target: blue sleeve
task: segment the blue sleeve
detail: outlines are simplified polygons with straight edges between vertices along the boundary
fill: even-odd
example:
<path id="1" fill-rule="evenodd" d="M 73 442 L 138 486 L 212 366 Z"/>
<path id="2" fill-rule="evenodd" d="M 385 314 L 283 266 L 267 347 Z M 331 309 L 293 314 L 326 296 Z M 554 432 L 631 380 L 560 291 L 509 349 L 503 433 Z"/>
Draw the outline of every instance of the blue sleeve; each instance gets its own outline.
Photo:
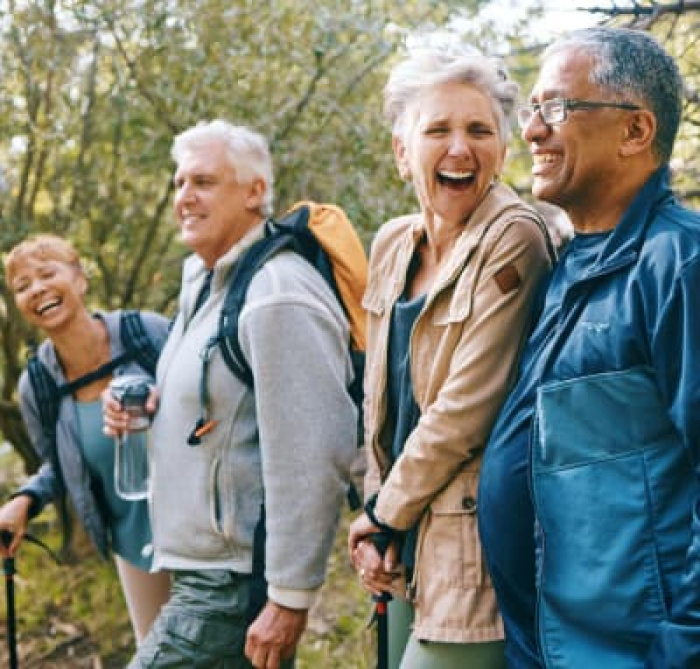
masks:
<path id="1" fill-rule="evenodd" d="M 659 313 L 651 341 L 651 355 L 661 390 L 668 404 L 671 419 L 682 437 L 700 489 L 700 300 L 697 295 L 700 284 L 700 258 L 695 257 L 682 266 L 668 297 Z M 691 540 L 687 549 L 682 592 L 672 603 L 669 619 L 662 623 L 650 649 L 646 665 L 650 669 L 668 669 L 700 666 L 700 493 L 691 507 Z"/>

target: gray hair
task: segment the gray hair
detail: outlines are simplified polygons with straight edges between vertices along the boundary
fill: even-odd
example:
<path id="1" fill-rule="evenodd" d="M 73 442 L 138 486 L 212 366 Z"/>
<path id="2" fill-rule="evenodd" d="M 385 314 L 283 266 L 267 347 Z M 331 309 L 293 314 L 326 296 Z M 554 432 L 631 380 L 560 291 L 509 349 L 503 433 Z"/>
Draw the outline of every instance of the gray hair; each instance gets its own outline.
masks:
<path id="1" fill-rule="evenodd" d="M 267 185 L 260 212 L 264 216 L 271 216 L 273 209 L 273 175 L 272 160 L 267 141 L 262 135 L 244 126 L 232 124 L 224 120 L 218 119 L 210 122 L 201 122 L 176 136 L 172 144 L 171 155 L 175 162 L 179 163 L 183 153 L 193 148 L 215 142 L 221 142 L 225 147 L 227 156 L 236 173 L 236 178 L 243 183 L 249 182 L 257 178 L 263 179 Z"/>
<path id="2" fill-rule="evenodd" d="M 448 83 L 461 83 L 478 88 L 492 100 L 502 141 L 507 142 L 511 133 L 510 119 L 519 93 L 519 86 L 510 79 L 504 66 L 498 61 L 486 56 L 473 46 L 455 40 L 431 41 L 428 34 L 424 40 L 409 49 L 408 55 L 392 69 L 384 91 L 384 112 L 391 124 L 393 135 L 405 140 L 412 126 L 407 111 L 415 99 L 425 90 L 437 85 Z"/>
<path id="3" fill-rule="evenodd" d="M 629 29 L 605 27 L 593 27 L 573 31 L 559 39 L 547 48 L 542 55 L 543 60 L 554 54 L 573 49 L 580 49 L 591 55 L 594 64 L 589 76 L 589 81 L 625 101 L 638 102 L 654 113 L 657 123 L 657 132 L 651 149 L 662 165 L 669 162 L 680 123 L 683 101 L 683 80 L 676 63 L 655 38 L 644 32 Z"/>

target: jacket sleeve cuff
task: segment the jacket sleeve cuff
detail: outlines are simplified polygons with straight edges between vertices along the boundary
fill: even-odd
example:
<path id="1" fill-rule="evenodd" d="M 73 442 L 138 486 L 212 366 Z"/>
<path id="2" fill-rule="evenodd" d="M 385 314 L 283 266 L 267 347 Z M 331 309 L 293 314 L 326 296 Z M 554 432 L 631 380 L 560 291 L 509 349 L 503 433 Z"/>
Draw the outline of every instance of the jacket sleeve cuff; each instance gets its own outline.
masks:
<path id="1" fill-rule="evenodd" d="M 381 516 L 377 514 L 376 509 L 378 498 L 378 494 L 375 494 L 368 499 L 364 507 L 364 510 L 367 516 L 374 526 L 387 535 L 392 536 L 400 533 L 400 531 L 386 523 Z"/>
<path id="2" fill-rule="evenodd" d="M 30 497 L 31 501 L 28 512 L 30 519 L 33 518 L 41 511 L 42 507 L 41 501 L 39 497 L 34 491 L 26 489 L 22 489 L 10 495 L 10 500 L 20 496 Z"/>
<path id="3" fill-rule="evenodd" d="M 317 599 L 319 589 L 309 590 L 302 590 L 283 588 L 271 585 L 268 585 L 268 598 L 272 601 L 281 606 L 292 609 L 301 610 L 309 610 Z"/>

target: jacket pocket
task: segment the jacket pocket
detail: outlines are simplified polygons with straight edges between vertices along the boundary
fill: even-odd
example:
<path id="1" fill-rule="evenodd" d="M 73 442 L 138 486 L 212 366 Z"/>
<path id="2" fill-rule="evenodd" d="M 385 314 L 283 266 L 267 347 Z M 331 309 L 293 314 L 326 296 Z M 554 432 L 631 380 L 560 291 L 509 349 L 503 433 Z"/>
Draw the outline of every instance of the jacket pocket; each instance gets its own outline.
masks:
<path id="1" fill-rule="evenodd" d="M 251 548 L 254 530 L 260 516 L 260 509 L 264 498 L 261 463 L 261 455 L 259 445 L 247 435 L 233 434 L 236 427 L 235 417 L 222 424 L 222 446 L 212 460 L 209 472 L 210 479 L 209 520 L 213 532 L 240 548 Z M 237 446 L 228 447 L 229 443 Z"/>
<path id="2" fill-rule="evenodd" d="M 424 578 L 433 579 L 438 575 L 450 587 L 460 587 L 467 588 L 481 585 L 484 581 L 482 557 L 477 528 L 477 503 L 478 471 L 462 471 L 431 504 L 427 524 L 422 543 L 420 571 L 424 574 Z"/>
<path id="3" fill-rule="evenodd" d="M 587 644 L 578 630 L 584 628 L 615 644 L 621 637 L 648 639 L 657 633 L 659 622 L 667 618 L 677 592 L 681 591 L 687 550 L 692 541 L 688 514 L 698 490 L 691 467 L 650 370 L 642 367 L 549 383 L 539 390 L 532 453 L 532 491 L 540 533 L 538 576 L 540 584 L 539 624 L 549 646 L 559 652 L 558 639 L 565 638 L 573 654 L 577 642 L 582 649 Z"/>
<path id="4" fill-rule="evenodd" d="M 210 486 L 211 494 L 209 504 L 210 521 L 212 529 L 216 534 L 221 535 L 225 534 L 223 511 L 223 496 L 219 479 L 219 473 L 221 469 L 221 462 L 218 457 L 212 461 L 210 468 Z"/>

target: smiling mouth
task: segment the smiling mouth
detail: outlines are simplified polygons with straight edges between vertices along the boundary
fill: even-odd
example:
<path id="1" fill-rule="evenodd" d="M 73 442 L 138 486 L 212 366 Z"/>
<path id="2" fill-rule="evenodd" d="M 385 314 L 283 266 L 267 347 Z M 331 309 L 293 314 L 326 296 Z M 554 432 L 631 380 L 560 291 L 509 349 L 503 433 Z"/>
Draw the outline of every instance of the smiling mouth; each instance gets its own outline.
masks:
<path id="1" fill-rule="evenodd" d="M 535 154 L 531 157 L 533 158 L 533 163 L 535 166 L 544 165 L 554 164 L 556 161 L 556 156 L 553 154 Z"/>
<path id="2" fill-rule="evenodd" d="M 437 172 L 437 179 L 440 184 L 448 186 L 459 187 L 465 187 L 471 185 L 475 180 L 475 173 L 472 171 L 452 171 L 442 170 Z"/>
<path id="3" fill-rule="evenodd" d="M 41 316 L 45 315 L 47 312 L 57 307 L 61 304 L 61 300 L 57 298 L 46 302 L 45 302 L 40 305 L 35 309 L 35 313 Z"/>

